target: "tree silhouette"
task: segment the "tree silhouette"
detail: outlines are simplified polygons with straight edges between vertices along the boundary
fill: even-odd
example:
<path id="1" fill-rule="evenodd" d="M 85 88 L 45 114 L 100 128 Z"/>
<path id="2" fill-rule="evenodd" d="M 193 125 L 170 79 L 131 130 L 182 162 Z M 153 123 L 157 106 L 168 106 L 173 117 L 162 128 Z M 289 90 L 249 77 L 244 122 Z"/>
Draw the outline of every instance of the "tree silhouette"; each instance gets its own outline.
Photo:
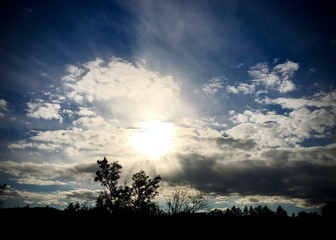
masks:
<path id="1" fill-rule="evenodd" d="M 2 184 L 4 185 L 0 185 L 0 210 L 2 208 L 4 204 L 4 200 L 2 198 L 3 193 L 8 189 L 8 185 L 6 184 Z"/>
<path id="2" fill-rule="evenodd" d="M 277 217 L 287 217 L 288 215 L 286 211 L 279 205 L 277 208 L 275 213 Z"/>
<path id="3" fill-rule="evenodd" d="M 162 177 L 158 176 L 153 179 L 149 179 L 149 176 L 146 175 L 144 171 L 141 170 L 141 171 L 133 175 L 132 180 L 133 180 L 132 187 L 132 199 L 134 211 L 138 213 L 141 212 L 154 213 L 159 210 L 159 207 L 154 203 L 152 201 L 158 193 L 157 189 L 158 189 L 161 178 Z"/>
<path id="4" fill-rule="evenodd" d="M 77 201 L 78 202 L 70 202 L 69 205 L 63 210 L 66 212 L 74 213 L 75 212 L 85 212 L 91 210 L 91 207 L 88 206 L 86 202 L 85 202 L 81 204 Z"/>
<path id="5" fill-rule="evenodd" d="M 244 217 L 250 216 L 249 215 L 248 207 L 246 205 L 243 210 L 243 213 L 242 213 Z"/>
<path id="6" fill-rule="evenodd" d="M 208 208 L 208 204 L 209 205 L 207 200 L 202 193 L 197 192 L 192 188 L 187 188 L 179 184 L 179 185 L 175 186 L 173 192 L 166 199 L 166 204 L 169 215 L 170 214 L 174 215 L 184 213 L 194 213 L 201 210 Z"/>
<path id="7" fill-rule="evenodd" d="M 252 217 L 256 217 L 257 216 L 257 212 L 256 209 L 251 206 L 250 205 L 249 212 L 248 216 Z"/>
<path id="8" fill-rule="evenodd" d="M 73 203 L 75 202 L 70 202 L 66 209 L 63 211 L 74 213 L 72 212 L 76 212 L 80 211 L 80 206 L 79 202 Z"/>
<path id="9" fill-rule="evenodd" d="M 152 201 L 158 193 L 157 189 L 158 189 L 161 177 L 157 175 L 154 179 L 150 179 L 143 170 L 133 175 L 132 180 L 132 187 L 127 186 L 126 183 L 122 186 L 118 185 L 118 179 L 119 181 L 122 166 L 118 162 L 108 163 L 108 161 L 105 157 L 103 160 L 98 160 L 99 169 L 96 173 L 95 182 L 100 182 L 102 186 L 106 188 L 98 197 L 96 203 L 97 208 L 104 209 L 112 213 L 120 213 L 127 214 L 125 213 L 138 214 L 150 214 L 159 212 L 159 207 Z"/>
<path id="10" fill-rule="evenodd" d="M 109 164 L 105 156 L 103 160 L 97 160 L 97 163 L 100 169 L 96 172 L 96 176 L 94 179 L 95 182 L 100 182 L 102 186 L 106 188 L 106 190 L 102 191 L 97 200 L 96 205 L 98 208 L 105 209 L 111 212 L 118 212 L 123 211 L 129 208 L 130 198 L 131 194 L 128 187 L 124 186 L 118 186 L 118 179 L 119 181 L 122 166 L 118 162 L 114 162 L 111 164 Z"/>

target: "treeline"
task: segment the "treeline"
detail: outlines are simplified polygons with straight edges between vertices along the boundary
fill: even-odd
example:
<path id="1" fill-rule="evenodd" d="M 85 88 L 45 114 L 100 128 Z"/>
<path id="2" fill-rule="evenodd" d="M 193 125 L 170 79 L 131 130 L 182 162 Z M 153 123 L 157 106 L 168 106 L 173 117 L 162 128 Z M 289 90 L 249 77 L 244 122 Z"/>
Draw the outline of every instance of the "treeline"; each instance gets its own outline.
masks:
<path id="1" fill-rule="evenodd" d="M 310 219 L 314 219 L 336 217 L 335 212 L 335 203 L 326 203 L 321 209 L 321 213 L 301 211 L 296 214 L 292 213 L 291 215 L 288 215 L 287 211 L 279 205 L 275 211 L 273 211 L 266 205 L 250 206 L 246 206 L 241 209 L 240 207 L 232 206 L 231 208 L 221 209 L 216 208 L 209 211 L 195 212 L 187 212 L 183 211 L 176 213 L 172 213 L 166 210 L 167 211 L 162 210 L 151 215 L 164 216 L 204 216 L 230 218 L 275 218 L 282 219 L 291 218 Z M 101 212 L 99 208 L 90 206 L 89 207 L 86 203 L 72 202 L 64 209 L 64 212 L 71 213 L 76 213 Z M 332 207 L 331 211 L 327 210 Z M 112 215 L 114 213 L 109 213 Z"/>

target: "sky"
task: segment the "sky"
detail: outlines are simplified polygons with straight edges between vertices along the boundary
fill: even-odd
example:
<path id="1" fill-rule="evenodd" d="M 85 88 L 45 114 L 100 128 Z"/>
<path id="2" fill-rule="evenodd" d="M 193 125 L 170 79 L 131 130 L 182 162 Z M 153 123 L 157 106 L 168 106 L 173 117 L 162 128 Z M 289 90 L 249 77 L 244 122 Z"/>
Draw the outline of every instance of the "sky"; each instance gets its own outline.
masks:
<path id="1" fill-rule="evenodd" d="M 159 202 L 163 203 L 173 184 L 180 183 L 193 188 L 207 196 L 212 208 L 252 205 L 282 206 L 289 211 L 315 210 L 328 201 L 336 200 L 336 10 L 330 1 L 264 1 L 222 0 L 199 1 L 155 0 L 123 1 L 14 1 L 0 2 L 0 183 L 11 186 L 3 197 L 5 207 L 50 205 L 62 209 L 70 202 L 94 202 L 102 188 L 99 184 L 93 182 L 98 160 L 106 157 L 110 162 L 118 161 L 122 166 L 121 182 L 128 181 L 134 173 L 143 170 L 151 177 L 161 175 Z"/>

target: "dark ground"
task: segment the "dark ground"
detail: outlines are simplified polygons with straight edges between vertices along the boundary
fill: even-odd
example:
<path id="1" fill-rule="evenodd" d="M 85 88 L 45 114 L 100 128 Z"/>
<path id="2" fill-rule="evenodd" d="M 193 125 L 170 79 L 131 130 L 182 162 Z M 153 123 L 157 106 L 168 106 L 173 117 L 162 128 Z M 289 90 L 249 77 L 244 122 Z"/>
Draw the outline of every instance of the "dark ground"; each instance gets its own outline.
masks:
<path id="1" fill-rule="evenodd" d="M 142 239 L 151 238 L 193 238 L 212 238 L 214 237 L 222 239 L 247 237 L 252 238 L 265 238 L 272 239 L 287 238 L 291 239 L 295 237 L 303 238 L 334 239 L 336 227 L 335 221 L 318 216 L 312 217 L 307 216 L 305 217 L 242 217 L 212 216 L 204 214 L 195 214 L 171 216 L 120 216 L 110 215 L 95 211 L 77 212 L 68 212 L 59 210 L 52 208 L 9 208 L 11 209 L 0 209 L 1 229 L 2 234 L 9 233 L 8 239 L 20 237 L 43 236 L 48 239 L 54 236 L 75 237 L 104 238 L 101 236 L 106 236 L 106 239 L 137 237 Z"/>

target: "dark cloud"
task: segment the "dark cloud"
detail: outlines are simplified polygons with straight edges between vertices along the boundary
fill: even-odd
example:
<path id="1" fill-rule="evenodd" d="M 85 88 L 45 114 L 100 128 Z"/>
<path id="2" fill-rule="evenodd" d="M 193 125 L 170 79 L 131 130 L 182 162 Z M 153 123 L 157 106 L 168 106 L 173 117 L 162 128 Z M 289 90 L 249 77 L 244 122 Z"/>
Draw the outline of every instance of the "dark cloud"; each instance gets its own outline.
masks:
<path id="1" fill-rule="evenodd" d="M 97 198 L 98 194 L 99 193 L 94 191 L 85 189 L 82 189 L 78 190 L 74 190 L 66 192 L 64 192 L 64 196 L 68 199 L 81 199 L 83 201 L 95 201 Z"/>
<path id="2" fill-rule="evenodd" d="M 0 170 L 4 173 L 9 175 L 13 179 L 17 182 L 22 184 L 45 185 L 58 185 L 64 182 L 68 182 L 68 184 L 75 183 L 82 183 L 89 180 L 93 180 L 95 173 L 97 169 L 95 162 L 91 163 L 67 164 L 41 164 L 26 162 L 28 163 L 18 163 L 10 161 L 0 162 Z"/>
<path id="3" fill-rule="evenodd" d="M 256 160 L 222 161 L 217 157 L 207 157 L 195 154 L 185 155 L 180 157 L 180 161 L 183 167 L 182 172 L 178 175 L 174 176 L 174 179 L 184 179 L 187 183 L 204 192 L 224 195 L 239 194 L 239 196 L 251 196 L 255 195 L 270 196 L 281 196 L 285 198 L 297 198 L 302 199 L 311 204 L 319 204 L 336 198 L 336 165 L 329 166 L 325 164 L 308 160 L 306 161 L 297 161 L 289 160 L 289 156 L 293 155 L 293 152 L 279 150 L 275 150 L 265 155 L 273 154 L 274 158 L 265 160 Z"/>
<path id="4" fill-rule="evenodd" d="M 242 140 L 238 139 L 226 138 L 218 138 L 214 140 L 216 141 L 216 142 L 219 147 L 224 147 L 228 146 L 234 148 L 245 150 L 247 151 L 252 149 L 256 147 L 257 145 L 255 141 L 251 139 Z"/>

